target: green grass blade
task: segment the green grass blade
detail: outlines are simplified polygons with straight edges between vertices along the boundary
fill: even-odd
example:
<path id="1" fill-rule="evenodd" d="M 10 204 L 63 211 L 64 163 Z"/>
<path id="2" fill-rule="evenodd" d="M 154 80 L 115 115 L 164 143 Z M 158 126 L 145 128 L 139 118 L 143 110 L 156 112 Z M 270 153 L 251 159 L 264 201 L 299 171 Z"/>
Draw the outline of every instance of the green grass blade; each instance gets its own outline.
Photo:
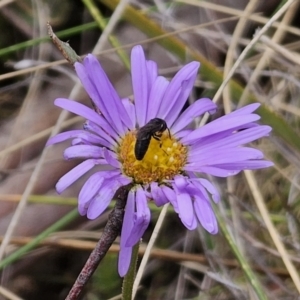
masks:
<path id="1" fill-rule="evenodd" d="M 220 228 L 228 244 L 233 252 L 239 263 L 242 269 L 250 284 L 256 293 L 258 299 L 263 300 L 267 300 L 268 298 L 263 289 L 257 277 L 253 272 L 246 259 L 240 251 L 232 236 L 227 228 L 226 224 L 224 220 L 221 215 L 217 212 L 217 208 L 215 210 Z"/>
<path id="2" fill-rule="evenodd" d="M 38 45 L 44 42 L 49 42 L 49 36 L 44 36 L 46 37 L 42 37 L 23 42 L 4 48 L 0 49 L 0 57 L 11 53 L 17 51 L 30 47 Z M 85 24 L 71 28 L 57 32 L 54 33 L 60 38 L 69 38 L 69 37 L 80 33 L 84 31 L 90 30 L 98 27 L 97 23 L 95 22 L 92 22 Z"/>
<path id="3" fill-rule="evenodd" d="M 76 208 L 57 221 L 57 222 L 50 226 L 49 227 L 30 242 L 17 250 L 7 257 L 0 262 L 0 270 L 4 268 L 10 264 L 16 261 L 22 257 L 31 250 L 35 248 L 39 243 L 52 233 L 62 228 L 68 224 L 75 219 L 78 215 L 77 208 Z"/>

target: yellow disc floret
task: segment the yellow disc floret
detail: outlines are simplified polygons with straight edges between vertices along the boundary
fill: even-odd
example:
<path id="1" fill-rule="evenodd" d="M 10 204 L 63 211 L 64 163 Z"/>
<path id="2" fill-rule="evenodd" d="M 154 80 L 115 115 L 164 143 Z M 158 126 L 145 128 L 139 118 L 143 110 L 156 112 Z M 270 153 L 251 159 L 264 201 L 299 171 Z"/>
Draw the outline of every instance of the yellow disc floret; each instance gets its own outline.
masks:
<path id="1" fill-rule="evenodd" d="M 122 170 L 125 175 L 133 178 L 134 182 L 142 184 L 146 184 L 153 181 L 160 182 L 171 179 L 176 175 L 183 173 L 182 169 L 186 162 L 187 158 L 187 147 L 183 145 L 165 131 L 160 138 L 160 140 L 157 140 L 152 137 L 148 148 L 145 155 L 142 160 L 137 160 L 134 151 L 136 140 L 136 132 L 131 131 L 126 134 L 123 139 L 118 150 L 119 159 L 122 164 Z"/>

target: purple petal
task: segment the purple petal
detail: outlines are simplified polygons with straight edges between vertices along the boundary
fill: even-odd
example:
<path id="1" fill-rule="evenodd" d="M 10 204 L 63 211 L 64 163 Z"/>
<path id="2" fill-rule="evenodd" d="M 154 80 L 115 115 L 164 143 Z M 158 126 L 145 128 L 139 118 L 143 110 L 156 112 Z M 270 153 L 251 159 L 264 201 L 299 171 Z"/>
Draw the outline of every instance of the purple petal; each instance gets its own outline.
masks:
<path id="1" fill-rule="evenodd" d="M 198 167 L 204 166 L 222 164 L 227 164 L 227 163 L 243 161 L 253 159 L 259 159 L 263 158 L 263 153 L 259 150 L 247 147 L 238 147 L 240 148 L 226 149 L 228 148 L 222 149 L 214 149 L 210 151 L 188 157 L 189 162 L 187 165 L 195 166 L 200 166 Z"/>
<path id="2" fill-rule="evenodd" d="M 192 230 L 196 228 L 197 226 L 197 222 L 195 222 L 193 205 L 192 204 L 192 200 L 189 194 L 185 193 L 178 194 L 177 192 L 177 199 L 179 215 L 180 219 L 187 229 Z"/>
<path id="3" fill-rule="evenodd" d="M 101 187 L 102 184 L 104 180 L 103 172 L 97 172 L 89 177 L 89 178 L 82 187 L 78 197 L 78 208 L 79 212 L 81 215 L 85 215 L 87 211 L 88 207 L 88 203 L 97 193 Z"/>
<path id="4" fill-rule="evenodd" d="M 107 125 L 107 121 L 101 116 L 91 109 L 86 106 L 82 104 L 68 99 L 62 98 L 58 98 L 54 101 L 55 105 L 69 111 L 82 117 L 98 125 L 102 128 L 103 128 L 112 136 L 116 138 L 117 136 L 111 126 L 114 123 L 110 123 L 110 125 Z"/>
<path id="5" fill-rule="evenodd" d="M 215 167 L 216 167 L 228 170 L 238 170 L 236 169 L 243 170 L 251 170 L 265 168 L 270 167 L 274 165 L 272 162 L 263 160 L 254 160 L 250 161 L 234 162 L 229 164 L 225 164 L 215 165 Z"/>
<path id="6" fill-rule="evenodd" d="M 150 191 L 148 191 L 150 187 L 150 185 L 149 184 L 145 184 L 143 185 L 144 191 L 144 193 L 148 199 L 152 199 L 152 195 Z"/>
<path id="7" fill-rule="evenodd" d="M 273 129 L 268 126 L 257 126 L 259 127 L 254 127 L 235 133 L 230 135 L 223 138 L 217 138 L 213 141 L 204 145 L 202 143 L 196 144 L 191 147 L 190 154 L 192 155 L 196 154 L 197 155 L 204 152 L 210 151 L 213 149 L 232 148 L 237 147 L 250 142 L 267 135 Z"/>
<path id="8" fill-rule="evenodd" d="M 192 196 L 199 195 L 200 192 L 200 195 L 202 195 L 201 191 L 203 190 L 202 186 L 200 191 L 199 191 L 199 187 L 194 184 L 193 183 L 190 179 L 189 177 L 189 179 L 184 177 L 185 183 L 186 181 L 186 186 L 184 188 L 184 192 L 188 194 L 192 197 Z"/>
<path id="9" fill-rule="evenodd" d="M 192 132 L 194 131 L 190 129 L 184 129 L 186 130 L 182 130 L 175 134 L 174 135 L 176 139 L 181 139 L 186 136 Z"/>
<path id="10" fill-rule="evenodd" d="M 147 63 L 146 64 L 148 76 L 148 91 L 151 91 L 153 85 L 155 81 L 158 76 L 158 68 L 156 62 L 152 61 L 153 60 L 149 60 L 145 62 Z"/>
<path id="11" fill-rule="evenodd" d="M 57 106 L 82 117 L 95 123 L 101 125 L 101 123 L 99 124 L 100 116 L 100 115 L 95 112 L 95 111 L 84 105 L 75 101 L 64 98 L 57 98 L 54 103 Z"/>
<path id="12" fill-rule="evenodd" d="M 90 54 L 85 57 L 83 64 L 85 69 L 83 69 L 79 66 L 82 64 L 75 63 L 75 69 L 85 88 L 101 112 L 104 116 L 106 120 L 108 120 L 118 133 L 122 135 L 125 133 L 125 128 L 122 124 L 130 124 L 128 115 L 122 104 L 120 99 L 116 91 L 109 80 L 96 57 Z M 91 96 L 90 91 L 92 94 Z"/>
<path id="13" fill-rule="evenodd" d="M 167 198 L 163 192 L 161 188 L 162 187 L 159 187 L 157 182 L 152 182 L 151 185 L 151 190 L 152 198 L 157 206 L 159 207 L 164 205 L 165 204 L 169 202 Z"/>
<path id="14" fill-rule="evenodd" d="M 74 139 L 73 139 L 71 143 L 72 146 L 79 145 L 83 144 L 84 143 L 86 142 L 81 138 L 79 137 Z"/>
<path id="15" fill-rule="evenodd" d="M 146 196 L 142 188 L 138 186 L 136 194 L 136 216 L 134 224 L 131 232 L 126 242 L 126 246 L 134 246 L 141 238 L 147 228 L 149 224 L 151 215 L 150 212 Z"/>
<path id="16" fill-rule="evenodd" d="M 202 199 L 198 197 L 195 197 L 194 206 L 195 212 L 199 221 L 204 228 L 205 229 L 210 233 L 215 235 L 218 231 L 218 226 L 216 218 L 211 206 L 211 205 L 206 199 Z"/>
<path id="17" fill-rule="evenodd" d="M 100 189 L 104 180 L 107 178 L 113 178 L 111 177 L 121 176 L 120 174 L 120 170 L 111 170 L 109 171 L 101 171 L 94 174 L 90 176 L 90 177 L 83 186 L 79 194 L 78 199 L 79 212 L 81 215 L 85 215 L 87 211 L 90 200 L 95 197 L 97 193 Z"/>
<path id="18" fill-rule="evenodd" d="M 76 139 L 77 143 L 75 143 L 75 138 L 72 142 L 72 145 L 82 144 L 91 145 L 96 145 L 100 147 L 106 147 L 109 149 L 115 149 L 117 145 L 117 143 L 111 139 L 113 142 L 114 143 L 109 142 L 101 137 L 97 136 L 97 135 L 90 132 L 86 132 L 79 135 Z"/>
<path id="19" fill-rule="evenodd" d="M 176 175 L 174 178 L 174 182 L 175 182 L 177 188 L 181 191 L 182 191 L 187 187 L 188 183 L 188 182 L 185 177 L 180 175 Z"/>
<path id="20" fill-rule="evenodd" d="M 209 195 L 207 191 L 202 184 L 198 181 L 192 180 L 192 184 L 196 187 L 198 191 L 197 192 L 194 196 L 206 199 L 208 201 L 210 201 L 210 199 Z"/>
<path id="21" fill-rule="evenodd" d="M 172 127 L 171 130 L 174 135 L 176 133 L 188 125 L 197 117 L 205 113 L 206 112 L 211 112 L 216 110 L 217 108 L 216 104 L 211 101 L 211 100 L 207 98 L 204 98 L 200 99 L 195 102 L 184 111 L 178 118 Z"/>
<path id="22" fill-rule="evenodd" d="M 135 128 L 136 126 L 136 122 L 135 107 L 133 103 L 127 98 L 123 98 L 122 101 L 124 108 L 125 108 L 130 119 L 130 123 L 128 127 L 131 130 Z"/>
<path id="23" fill-rule="evenodd" d="M 135 197 L 135 192 L 131 190 L 130 189 L 128 196 L 125 211 L 123 222 L 122 230 L 121 232 L 120 249 L 118 263 L 118 271 L 120 276 L 122 277 L 126 275 L 128 271 L 129 267 L 131 261 L 132 247 L 128 247 L 126 246 L 126 242 L 132 230 L 134 222 Z"/>
<path id="24" fill-rule="evenodd" d="M 161 104 L 157 113 L 157 117 L 162 118 L 160 119 L 165 119 L 165 120 L 167 123 L 168 127 L 172 127 L 170 126 L 172 125 L 169 119 L 167 119 L 167 111 L 164 109 L 163 109 L 161 105 L 165 102 L 166 96 L 165 94 L 162 100 Z M 174 90 L 174 95 L 171 95 L 175 98 L 173 99 L 178 99 L 182 91 L 182 87 L 178 87 L 178 89 L 176 90 Z M 167 87 L 166 92 L 169 88 L 170 86 L 170 82 L 169 85 Z M 171 109 L 170 107 L 169 109 Z"/>
<path id="25" fill-rule="evenodd" d="M 84 128 L 87 136 L 89 137 L 89 135 L 94 139 L 95 139 L 95 135 L 99 136 L 98 139 L 101 144 L 109 148 L 113 148 L 117 146 L 118 145 L 116 141 L 117 140 L 119 140 L 119 138 L 114 139 L 115 134 L 109 125 L 105 123 L 105 127 L 103 127 L 103 128 L 96 124 L 88 120 L 84 123 Z M 114 133 L 111 136 L 110 133 Z"/>
<path id="26" fill-rule="evenodd" d="M 107 163 L 116 168 L 120 168 L 121 166 L 121 164 L 114 155 L 115 154 L 105 148 L 103 148 L 103 153 L 105 160 L 106 158 Z"/>
<path id="27" fill-rule="evenodd" d="M 148 102 L 148 78 L 146 62 L 144 54 L 142 47 L 140 45 L 133 47 L 131 54 L 131 64 L 132 84 L 135 102 L 137 122 L 140 127 L 145 125 L 147 108 Z"/>
<path id="28" fill-rule="evenodd" d="M 90 80 L 88 72 L 85 65 L 81 63 L 76 62 L 74 65 L 76 72 L 84 87 L 86 91 L 90 97 L 97 107 L 97 108 L 101 109 L 101 101 L 98 94 L 97 90 L 93 82 Z M 87 58 L 90 56 L 87 56 L 86 58 L 85 56 L 84 62 L 85 62 L 90 58 Z"/>
<path id="29" fill-rule="evenodd" d="M 148 104 L 147 114 L 146 123 L 157 116 L 158 116 L 158 112 L 163 98 L 166 90 L 169 84 L 168 80 L 161 76 L 157 77 L 154 83 L 150 92 L 150 94 Z"/>
<path id="30" fill-rule="evenodd" d="M 239 126 L 259 120 L 260 118 L 258 115 L 254 114 L 248 114 L 250 115 L 242 116 L 233 116 L 227 115 L 216 120 L 197 129 L 192 132 L 187 136 L 182 138 L 181 142 L 186 143 L 191 143 L 196 141 L 200 139 L 201 138 L 220 132 L 230 129 L 234 129 Z"/>
<path id="31" fill-rule="evenodd" d="M 67 160 L 74 158 L 99 158 L 103 157 L 103 151 L 101 147 L 90 145 L 75 145 L 77 146 L 72 146 L 68 148 L 65 149 L 64 154 L 64 158 Z"/>
<path id="32" fill-rule="evenodd" d="M 179 215 L 180 218 L 183 223 L 189 230 L 193 230 L 197 227 L 197 223 L 194 216 L 194 211 L 191 196 L 187 193 L 184 190 L 184 185 L 186 185 L 182 182 L 184 181 L 182 176 L 175 176 L 173 186 L 174 190 L 176 194 L 178 207 Z"/>
<path id="33" fill-rule="evenodd" d="M 194 141 L 190 147 L 191 150 L 198 148 L 202 148 L 202 146 L 210 145 L 210 144 L 215 142 L 216 141 L 227 138 L 237 133 L 237 128 L 232 129 L 231 127 L 230 129 L 220 132 L 215 133 L 211 135 L 209 135 L 199 139 L 195 142 Z M 184 135 L 181 136 L 184 137 Z M 176 136 L 178 135 L 177 133 Z M 190 132 L 192 132 L 191 130 Z"/>
<path id="34" fill-rule="evenodd" d="M 69 131 L 57 134 L 57 135 L 50 138 L 49 139 L 46 144 L 46 146 L 47 146 L 62 142 L 69 139 L 77 137 L 79 134 L 83 132 L 83 130 L 71 130 L 73 131 Z"/>
<path id="35" fill-rule="evenodd" d="M 159 116 L 162 112 L 162 118 L 166 120 L 167 124 L 171 127 L 174 122 L 177 118 L 185 103 L 193 87 L 197 74 L 200 64 L 199 62 L 193 61 L 180 69 L 171 81 L 167 89 L 162 103 L 159 112 Z"/>
<path id="36" fill-rule="evenodd" d="M 220 140 L 224 140 L 224 142 L 223 146 L 221 147 L 226 148 L 225 143 L 226 145 L 226 138 L 228 138 L 236 134 L 241 130 L 242 131 L 246 130 L 250 128 L 257 128 L 261 126 L 261 125 L 254 123 L 248 123 L 243 125 L 232 128 L 229 129 L 224 131 L 215 133 L 199 139 L 191 145 L 190 149 L 192 150 L 200 147 L 201 148 L 205 146 L 209 146 L 210 144 Z"/>
<path id="37" fill-rule="evenodd" d="M 61 193 L 68 187 L 86 173 L 94 167 L 98 162 L 97 160 L 93 159 L 88 159 L 90 160 L 86 160 L 75 167 L 59 179 L 58 183 L 56 185 L 56 189 L 59 194 Z"/>
<path id="38" fill-rule="evenodd" d="M 119 179 L 120 175 L 107 179 L 105 179 L 98 193 L 92 200 L 89 205 L 87 212 L 87 217 L 90 219 L 94 219 L 96 218 L 103 213 L 103 212 L 108 206 L 119 187 L 123 185 L 118 179 Z"/>
<path id="39" fill-rule="evenodd" d="M 218 177 L 227 177 L 235 175 L 239 173 L 241 171 L 239 170 L 229 170 L 223 169 L 213 166 L 203 166 L 198 168 L 198 167 L 189 166 L 185 166 L 184 169 L 185 171 L 200 172 L 206 174 L 212 175 Z"/>
<path id="40" fill-rule="evenodd" d="M 119 180 L 121 186 L 123 186 L 127 185 L 132 182 L 132 178 L 130 177 L 128 177 L 122 174 L 121 173 L 118 179 L 118 182 Z"/>
<path id="41" fill-rule="evenodd" d="M 75 63 L 75 67 L 77 74 L 90 97 L 96 105 L 96 106 L 107 121 L 111 124 L 112 128 L 117 132 L 122 135 L 123 133 L 123 128 L 120 117 L 117 114 L 117 110 L 115 107 L 115 100 L 111 94 L 112 93 L 111 89 L 114 90 L 110 82 L 97 59 L 92 55 L 88 54 L 84 60 L 83 65 L 79 63 Z M 111 112 L 107 107 L 107 102 L 109 98 L 110 107 L 114 107 L 113 111 L 114 113 L 113 117 L 111 116 Z"/>
<path id="42" fill-rule="evenodd" d="M 259 108 L 261 104 L 259 103 L 253 103 L 251 104 L 250 104 L 234 111 L 229 114 L 232 115 L 241 115 L 250 114 Z"/>
<path id="43" fill-rule="evenodd" d="M 200 178 L 198 179 L 202 186 L 211 194 L 213 199 L 215 203 L 218 203 L 220 200 L 220 195 L 218 191 L 212 183 L 207 180 L 202 178 Z"/>
<path id="44" fill-rule="evenodd" d="M 163 185 L 161 188 L 162 188 L 162 190 L 169 201 L 172 205 L 175 211 L 175 212 L 179 213 L 177 200 L 176 195 L 173 189 L 172 189 L 168 187 Z"/>

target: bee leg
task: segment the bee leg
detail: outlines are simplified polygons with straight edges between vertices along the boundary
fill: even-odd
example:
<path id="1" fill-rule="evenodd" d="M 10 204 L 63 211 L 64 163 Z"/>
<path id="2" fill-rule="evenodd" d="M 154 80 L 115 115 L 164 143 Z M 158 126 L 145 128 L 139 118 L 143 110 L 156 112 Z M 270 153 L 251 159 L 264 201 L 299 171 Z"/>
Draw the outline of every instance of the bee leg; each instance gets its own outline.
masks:
<path id="1" fill-rule="evenodd" d="M 171 136 L 169 128 L 167 128 L 169 137 L 171 140 Z"/>
<path id="2" fill-rule="evenodd" d="M 160 142 L 160 149 L 162 147 L 162 143 L 161 138 L 160 140 L 161 135 L 156 135 L 158 134 L 154 135 L 153 134 L 153 138 Z M 165 154 L 169 155 L 168 154 L 164 149 L 162 149 L 165 153 Z"/>
<path id="3" fill-rule="evenodd" d="M 161 136 L 163 134 L 157 135 L 159 134 L 153 134 L 153 138 L 160 142 L 160 149 L 162 147 Z"/>

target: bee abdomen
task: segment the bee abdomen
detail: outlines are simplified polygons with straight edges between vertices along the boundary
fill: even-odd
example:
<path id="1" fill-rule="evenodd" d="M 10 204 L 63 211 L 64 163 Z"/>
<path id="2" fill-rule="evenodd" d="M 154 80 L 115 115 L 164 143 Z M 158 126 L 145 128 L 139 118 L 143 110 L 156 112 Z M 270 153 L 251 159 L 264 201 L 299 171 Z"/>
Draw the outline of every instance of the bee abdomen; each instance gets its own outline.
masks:
<path id="1" fill-rule="evenodd" d="M 150 142 L 151 137 L 150 135 L 149 139 L 138 139 L 136 140 L 135 149 L 135 156 L 137 160 L 142 160 L 144 157 L 148 149 Z"/>

